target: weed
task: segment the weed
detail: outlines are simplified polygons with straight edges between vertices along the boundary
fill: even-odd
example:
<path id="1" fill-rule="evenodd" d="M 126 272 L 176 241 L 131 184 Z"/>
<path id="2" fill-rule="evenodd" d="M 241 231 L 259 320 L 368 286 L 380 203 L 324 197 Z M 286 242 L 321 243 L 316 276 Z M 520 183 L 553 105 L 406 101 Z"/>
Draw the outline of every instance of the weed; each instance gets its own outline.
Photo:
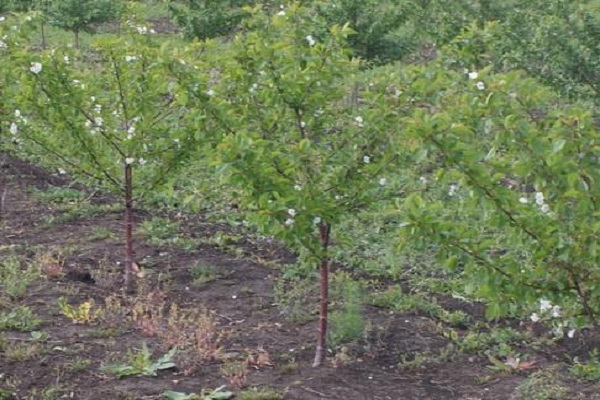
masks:
<path id="1" fill-rule="evenodd" d="M 211 266 L 201 265 L 202 264 L 197 264 L 190 268 L 190 273 L 192 277 L 193 281 L 192 285 L 196 286 L 200 286 L 206 283 L 213 281 L 218 278 L 218 274 L 215 268 Z"/>
<path id="2" fill-rule="evenodd" d="M 298 364 L 295 360 L 291 360 L 291 361 L 285 364 L 281 365 L 279 369 L 282 374 L 291 374 L 295 372 L 298 368 Z"/>
<path id="3" fill-rule="evenodd" d="M 516 400 L 565 400 L 569 398 L 568 392 L 566 388 L 560 384 L 560 378 L 556 372 L 552 370 L 545 370 L 541 371 L 538 371 L 532 374 L 520 384 L 515 390 L 512 397 Z"/>
<path id="4" fill-rule="evenodd" d="M 177 347 L 172 348 L 171 350 L 156 361 L 152 361 L 152 353 L 145 342 L 143 343 L 142 348 L 137 351 L 128 351 L 123 363 L 112 364 L 101 367 L 101 370 L 115 375 L 120 378 L 128 376 L 156 376 L 159 370 L 171 369 L 175 367 L 174 358 L 177 353 Z"/>
<path id="5" fill-rule="evenodd" d="M 109 229 L 108 228 L 99 226 L 100 227 L 94 227 L 90 233 L 89 238 L 90 241 L 97 241 L 109 239 L 114 239 L 116 236 L 114 232 Z"/>
<path id="6" fill-rule="evenodd" d="M 583 362 L 575 358 L 573 366 L 570 368 L 570 372 L 575 376 L 580 379 L 596 382 L 600 380 L 600 354 L 598 350 L 594 349 L 589 355 L 587 362 Z"/>
<path id="7" fill-rule="evenodd" d="M 64 274 L 64 256 L 63 251 L 59 248 L 52 248 L 48 249 L 44 249 L 43 251 L 36 252 L 35 263 L 39 268 L 43 275 L 50 279 L 54 279 L 62 277 Z"/>
<path id="8" fill-rule="evenodd" d="M 80 357 L 75 357 L 75 358 L 67 363 L 65 367 L 70 372 L 74 374 L 77 373 L 81 372 L 87 369 L 92 364 L 91 360 Z"/>
<path id="9" fill-rule="evenodd" d="M 180 225 L 178 222 L 172 221 L 166 218 L 156 217 L 142 222 L 138 228 L 138 232 L 149 240 L 150 244 L 154 246 L 162 246 L 166 244 L 171 243 L 178 237 L 180 230 Z"/>
<path id="10" fill-rule="evenodd" d="M 4 347 L 2 352 L 6 358 L 11 361 L 18 362 L 23 362 L 34 359 L 40 356 L 42 350 L 42 346 L 38 343 L 31 343 L 9 342 Z"/>
<path id="11" fill-rule="evenodd" d="M 275 301 L 282 315 L 291 322 L 301 324 L 309 321 L 313 319 L 313 315 L 317 312 L 316 306 L 311 299 L 318 298 L 317 287 L 313 279 L 300 279 L 296 278 L 291 280 L 281 279 L 275 280 L 274 289 L 274 293 Z"/>
<path id="12" fill-rule="evenodd" d="M 234 393 L 229 391 L 225 391 L 225 386 L 222 386 L 213 390 L 209 389 L 203 389 L 199 395 L 195 394 L 188 394 L 179 392 L 171 391 L 167 391 L 162 394 L 167 400 L 228 400 L 234 398 Z"/>
<path id="13" fill-rule="evenodd" d="M 93 305 L 93 300 L 90 300 L 83 303 L 76 307 L 74 307 L 67 303 L 66 299 L 60 298 L 58 301 L 59 308 L 61 313 L 69 318 L 73 323 L 78 324 L 86 324 L 90 323 L 94 321 L 98 318 L 100 314 L 100 310 L 96 309 L 92 311 Z"/>
<path id="14" fill-rule="evenodd" d="M 459 338 L 455 331 L 451 331 L 443 334 L 456 343 L 459 351 L 463 352 L 478 353 L 484 352 L 489 355 L 494 355 L 498 357 L 510 356 L 513 352 L 510 344 L 520 344 L 530 339 L 530 335 L 524 332 L 521 332 L 511 328 L 493 328 L 487 332 L 470 332 L 466 335 Z"/>
<path id="15" fill-rule="evenodd" d="M 268 388 L 250 388 L 252 389 L 247 389 L 237 394 L 236 398 L 239 400 L 283 400 L 283 395 L 274 389 Z"/>
<path id="16" fill-rule="evenodd" d="M 64 206 L 64 212 L 59 215 L 51 215 L 44 218 L 44 226 L 48 227 L 57 224 L 63 224 L 74 221 L 78 219 L 100 216 L 109 213 L 121 211 L 121 204 L 99 204 L 97 205 L 86 202 L 82 202 L 74 205 L 68 205 L 68 208 Z"/>
<path id="17" fill-rule="evenodd" d="M 365 330 L 365 321 L 363 315 L 363 297 L 361 284 L 353 279 L 349 274 L 342 272 L 338 272 L 332 276 L 331 303 L 341 305 L 333 310 L 330 314 L 329 320 L 331 325 L 329 332 L 329 343 L 334 346 L 358 341 L 364 338 Z"/>
<path id="18" fill-rule="evenodd" d="M 34 330 L 41 324 L 41 320 L 26 306 L 19 306 L 8 312 L 4 312 L 0 313 L 0 330 L 13 330 L 26 331 L 26 332 Z"/>
<path id="19" fill-rule="evenodd" d="M 222 376 L 228 379 L 231 385 L 237 388 L 240 388 L 244 386 L 247 380 L 248 372 L 248 366 L 247 362 L 243 361 L 231 361 L 221 365 L 220 372 Z"/>
<path id="20" fill-rule="evenodd" d="M 165 329 L 160 334 L 161 339 L 169 345 L 178 346 L 182 352 L 182 361 L 184 365 L 184 371 L 188 374 L 192 372 L 198 365 L 208 360 L 215 360 L 220 358 L 221 354 L 221 334 L 218 329 L 213 317 L 208 311 L 202 310 L 182 310 L 174 303 L 170 308 Z"/>
<path id="21" fill-rule="evenodd" d="M 29 265 L 23 270 L 20 260 L 14 256 L 0 258 L 0 286 L 2 286 L 2 291 L 8 296 L 13 299 L 17 299 L 22 297 L 27 293 L 27 289 L 40 275 L 40 270 L 34 265 Z"/>
<path id="22" fill-rule="evenodd" d="M 424 351 L 415 353 L 411 355 L 405 355 L 401 356 L 401 360 L 398 364 L 398 368 L 404 370 L 419 370 L 425 368 L 425 366 L 435 360 L 435 356 L 433 354 L 429 349 Z"/>
<path id="23" fill-rule="evenodd" d="M 63 204 L 67 203 L 72 204 L 80 202 L 85 199 L 85 193 L 71 188 L 56 187 L 52 187 L 44 191 L 38 190 L 34 190 L 33 194 L 35 199 L 41 202 L 46 203 Z"/>

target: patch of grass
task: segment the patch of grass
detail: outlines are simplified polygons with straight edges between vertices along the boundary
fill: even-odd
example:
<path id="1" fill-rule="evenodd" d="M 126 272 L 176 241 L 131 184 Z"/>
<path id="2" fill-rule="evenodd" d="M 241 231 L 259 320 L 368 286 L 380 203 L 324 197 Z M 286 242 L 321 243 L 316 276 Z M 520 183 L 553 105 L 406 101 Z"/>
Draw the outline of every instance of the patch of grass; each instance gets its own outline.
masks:
<path id="1" fill-rule="evenodd" d="M 51 187 L 44 191 L 34 189 L 33 195 L 35 199 L 41 202 L 47 203 L 58 204 L 72 204 L 80 202 L 84 200 L 86 196 L 86 194 L 78 190 L 67 187 Z"/>
<path id="2" fill-rule="evenodd" d="M 116 235 L 113 231 L 108 228 L 99 226 L 101 227 L 94 227 L 90 233 L 89 238 L 90 241 L 104 240 L 108 239 L 112 239 L 116 237 Z"/>
<path id="3" fill-rule="evenodd" d="M 313 300 L 318 297 L 317 286 L 314 279 L 287 279 L 281 278 L 275 281 L 274 288 L 274 298 L 281 315 L 282 315 L 291 322 L 301 324 L 312 320 L 317 311 L 317 307 Z"/>
<path id="4" fill-rule="evenodd" d="M 29 307 L 25 306 L 18 306 L 7 312 L 0 312 L 0 331 L 5 330 L 14 330 L 30 332 L 36 329 L 41 324 L 41 320 L 33 313 Z"/>
<path id="5" fill-rule="evenodd" d="M 329 332 L 329 342 L 335 346 L 358 341 L 363 339 L 365 331 L 365 320 L 363 314 L 363 298 L 362 289 L 360 283 L 354 280 L 347 273 L 338 273 L 332 276 L 332 300 L 337 301 L 342 305 L 338 309 L 334 309 L 330 314 L 329 320 L 331 325 Z"/>
<path id="6" fill-rule="evenodd" d="M 48 227 L 57 224 L 63 224 L 77 220 L 82 219 L 101 216 L 110 213 L 122 211 L 122 206 L 119 204 L 92 204 L 85 201 L 77 204 L 69 204 L 62 208 L 63 213 L 56 215 L 51 215 L 44 218 L 44 226 Z"/>
<path id="7" fill-rule="evenodd" d="M 177 221 L 172 221 L 166 218 L 158 217 L 151 218 L 153 219 L 146 220 L 139 225 L 138 229 L 138 233 L 146 237 L 151 245 L 156 246 L 163 246 L 167 244 L 172 243 L 177 240 L 178 236 L 180 233 L 180 225 Z"/>
<path id="8" fill-rule="evenodd" d="M 43 348 L 40 343 L 22 342 L 9 342 L 4 346 L 2 353 L 6 359 L 16 362 L 23 362 L 37 358 L 42 354 Z"/>
<path id="9" fill-rule="evenodd" d="M 214 267 L 200 264 L 196 264 L 190 268 L 190 273 L 193 279 L 192 286 L 200 286 L 206 283 L 216 280 L 219 276 L 218 273 Z"/>
<path id="10" fill-rule="evenodd" d="M 25 268 L 23 268 L 20 260 L 15 256 L 10 256 L 0 259 L 0 286 L 2 287 L 2 291 L 10 298 L 15 299 L 22 297 L 27 293 L 27 289 L 30 285 L 32 283 L 39 278 L 41 273 L 39 268 L 35 265 L 30 264 Z"/>
<path id="11" fill-rule="evenodd" d="M 512 328 L 498 328 L 492 327 L 488 332 L 470 332 L 466 335 L 462 337 L 458 337 L 455 332 L 445 335 L 455 342 L 460 352 L 473 353 L 481 354 L 483 352 L 488 355 L 492 355 L 498 357 L 503 357 L 513 355 L 512 345 L 517 345 L 522 344 L 532 339 L 531 335 L 525 332 L 518 331 Z"/>
<path id="12" fill-rule="evenodd" d="M 239 400 L 283 400 L 283 395 L 274 389 L 270 388 L 250 388 L 252 389 L 247 389 L 238 393 L 236 397 Z"/>
<path id="13" fill-rule="evenodd" d="M 532 374 L 522 382 L 519 385 L 515 390 L 512 397 L 516 400 L 565 400 L 572 397 L 568 394 L 568 390 L 560 384 L 560 378 L 556 372 L 552 370 L 542 370 Z"/>
<path id="14" fill-rule="evenodd" d="M 576 358 L 573 365 L 570 369 L 571 374 L 580 379 L 596 382 L 600 381 L 600 352 L 595 348 L 589 355 L 588 360 L 584 362 L 579 360 Z"/>
<path id="15" fill-rule="evenodd" d="M 74 359 L 68 362 L 65 366 L 66 370 L 73 374 L 81 372 L 89 368 L 92 362 L 91 360 L 85 358 L 79 357 L 75 357 Z"/>

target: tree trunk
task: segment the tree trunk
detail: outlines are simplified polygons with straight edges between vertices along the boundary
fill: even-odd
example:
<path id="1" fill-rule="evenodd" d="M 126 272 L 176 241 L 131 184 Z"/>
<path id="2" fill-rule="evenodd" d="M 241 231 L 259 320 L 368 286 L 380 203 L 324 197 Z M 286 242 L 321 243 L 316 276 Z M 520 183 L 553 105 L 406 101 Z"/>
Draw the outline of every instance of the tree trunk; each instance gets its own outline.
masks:
<path id="1" fill-rule="evenodd" d="M 44 20 L 42 20 L 41 25 L 41 33 L 42 45 L 42 49 L 45 50 L 47 46 L 46 39 L 45 28 L 45 24 Z"/>
<path id="2" fill-rule="evenodd" d="M 321 249 L 322 250 L 320 264 L 320 300 L 319 323 L 319 328 L 317 334 L 317 344 L 315 357 L 313 367 L 317 367 L 323 364 L 326 353 L 328 310 L 328 283 L 329 273 L 328 269 L 329 265 L 328 249 L 330 238 L 330 233 L 331 227 L 329 223 L 322 222 L 319 226 Z"/>
<path id="3" fill-rule="evenodd" d="M 75 48 L 78 50 L 80 49 L 80 44 L 79 31 L 75 30 L 77 31 L 74 31 L 75 44 Z"/>
<path id="4" fill-rule="evenodd" d="M 9 167 L 4 165 L 3 156 L 0 160 L 0 221 L 4 220 L 5 204 L 6 198 L 8 190 L 6 175 L 5 169 Z"/>
<path id="5" fill-rule="evenodd" d="M 124 168 L 125 178 L 125 255 L 124 288 L 126 292 L 130 293 L 134 291 L 132 278 L 133 272 L 133 207 L 132 184 L 132 165 L 126 163 Z"/>

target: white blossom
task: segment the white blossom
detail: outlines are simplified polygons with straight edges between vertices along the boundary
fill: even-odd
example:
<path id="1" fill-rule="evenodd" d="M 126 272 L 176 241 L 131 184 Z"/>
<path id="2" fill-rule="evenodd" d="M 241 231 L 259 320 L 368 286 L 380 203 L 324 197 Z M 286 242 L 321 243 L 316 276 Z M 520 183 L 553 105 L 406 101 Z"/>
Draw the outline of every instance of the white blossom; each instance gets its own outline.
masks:
<path id="1" fill-rule="evenodd" d="M 42 64 L 38 62 L 32 62 L 30 66 L 30 71 L 35 74 L 37 75 L 38 74 L 42 71 Z"/>
<path id="2" fill-rule="evenodd" d="M 550 208 L 548 204 L 543 204 L 541 207 L 541 211 L 546 214 L 550 212 Z"/>
<path id="3" fill-rule="evenodd" d="M 386 186 L 387 182 L 386 178 L 384 177 L 382 178 L 380 178 L 379 181 L 379 185 L 382 186 Z"/>
<path id="4" fill-rule="evenodd" d="M 4 16 L 0 16 L 0 22 L 4 22 L 6 19 Z"/>
<path id="5" fill-rule="evenodd" d="M 69 56 L 65 55 L 63 58 L 64 62 L 67 64 L 71 63 L 70 62 Z"/>
<path id="6" fill-rule="evenodd" d="M 295 186 L 294 184 L 294 189 L 297 191 L 301 191 L 301 189 L 302 189 L 300 185 L 296 184 Z"/>
<path id="7" fill-rule="evenodd" d="M 458 186 L 454 184 L 453 184 L 451 185 L 450 185 L 448 193 L 449 196 L 454 196 L 457 190 L 458 190 Z"/>
<path id="8" fill-rule="evenodd" d="M 483 90 L 485 89 L 485 85 L 484 82 L 480 81 L 476 83 L 476 88 L 479 90 Z"/>
<path id="9" fill-rule="evenodd" d="M 278 12 L 277 15 L 280 16 L 284 16 L 286 15 L 285 11 L 282 10 Z"/>
<path id="10" fill-rule="evenodd" d="M 307 35 L 306 37 L 307 43 L 308 41 L 309 46 L 313 46 L 317 43 L 316 42 L 312 35 Z"/>
<path id="11" fill-rule="evenodd" d="M 20 116 L 21 118 L 21 113 L 19 109 L 16 109 L 14 112 L 15 117 L 19 118 Z"/>
<path id="12" fill-rule="evenodd" d="M 306 123 L 303 121 L 300 122 L 300 127 L 303 128 L 305 128 L 306 127 Z"/>
<path id="13" fill-rule="evenodd" d="M 551 310 L 551 314 L 553 318 L 559 318 L 560 316 L 560 307 L 558 305 L 554 305 Z"/>
<path id="14" fill-rule="evenodd" d="M 355 121 L 357 125 L 357 126 L 362 127 L 364 126 L 363 122 L 364 122 L 363 118 L 361 116 L 357 116 L 356 118 L 355 116 Z"/>
<path id="15" fill-rule="evenodd" d="M 474 71 L 468 73 L 468 78 L 472 80 L 474 80 L 478 78 L 478 72 Z"/>
<path id="16" fill-rule="evenodd" d="M 145 26 L 137 26 L 136 28 L 138 33 L 141 34 L 147 34 L 148 32 L 148 28 Z"/>
<path id="17" fill-rule="evenodd" d="M 287 213 L 292 217 L 294 217 L 296 214 L 296 210 L 294 209 L 288 209 Z"/>
<path id="18" fill-rule="evenodd" d="M 573 338 L 575 333 L 575 329 L 572 329 L 568 331 L 567 335 L 569 338 Z"/>
<path id="19" fill-rule="evenodd" d="M 533 313 L 530 317 L 531 321 L 534 322 L 538 322 L 540 319 L 539 315 L 537 313 Z"/>
<path id="20" fill-rule="evenodd" d="M 313 219 L 313 223 L 316 225 L 320 224 L 321 222 L 321 217 L 317 216 Z"/>
<path id="21" fill-rule="evenodd" d="M 8 46 L 5 41 L 0 40 L 0 49 L 4 49 L 8 48 Z"/>
<path id="22" fill-rule="evenodd" d="M 545 199 L 543 194 L 542 192 L 538 192 L 535 194 L 535 198 L 536 204 L 537 204 L 541 206 L 545 203 Z"/>
<path id="23" fill-rule="evenodd" d="M 132 62 L 137 60 L 137 57 L 135 56 L 127 56 L 129 55 L 125 56 L 126 63 L 127 62 Z"/>
<path id="24" fill-rule="evenodd" d="M 140 159 L 139 157 L 138 162 L 140 165 L 144 165 L 148 162 L 145 159 L 141 158 Z"/>
<path id="25" fill-rule="evenodd" d="M 60 175 L 64 175 L 66 174 L 66 170 L 65 170 L 61 168 L 60 169 L 59 167 L 58 172 Z"/>
<path id="26" fill-rule="evenodd" d="M 10 126 L 9 130 L 12 135 L 16 135 L 18 132 L 18 127 L 16 123 L 12 122 L 10 125 Z"/>
<path id="27" fill-rule="evenodd" d="M 422 184 L 426 185 L 428 182 L 427 178 L 423 176 L 422 175 L 419 179 Z"/>
<path id="28" fill-rule="evenodd" d="M 210 89 L 207 92 L 206 90 L 206 95 L 208 95 L 210 97 L 214 96 L 215 93 L 214 90 Z"/>
<path id="29" fill-rule="evenodd" d="M 292 226 L 294 223 L 294 219 L 290 218 L 288 218 L 287 220 L 286 218 L 285 225 L 288 226 Z"/>
<path id="30" fill-rule="evenodd" d="M 521 197 L 520 199 L 519 197 L 519 202 L 522 204 L 526 204 L 528 203 L 528 199 L 525 197 Z"/>
<path id="31" fill-rule="evenodd" d="M 127 157 L 125 160 L 125 163 L 128 165 L 130 165 L 134 163 L 135 161 L 135 159 L 131 157 Z"/>
<path id="32" fill-rule="evenodd" d="M 324 110 L 321 108 L 320 108 L 316 110 L 314 114 L 315 117 L 319 117 L 324 114 Z"/>
<path id="33" fill-rule="evenodd" d="M 95 96 L 90 96 L 90 101 L 93 103 L 95 103 L 96 100 Z"/>
<path id="34" fill-rule="evenodd" d="M 258 85 L 257 83 L 253 83 L 250 88 L 249 91 L 252 93 L 256 92 L 257 88 L 258 90 Z"/>
<path id="35" fill-rule="evenodd" d="M 543 311 L 548 311 L 552 309 L 552 304 L 550 301 L 543 299 L 541 299 L 540 302 L 540 311 L 545 312 Z"/>
<path id="36" fill-rule="evenodd" d="M 103 125 L 104 121 L 102 117 L 95 117 L 94 120 L 94 124 L 99 127 L 101 127 Z"/>
<path id="37" fill-rule="evenodd" d="M 365 164 L 369 164 L 370 162 L 370 157 L 366 155 L 363 157 L 363 161 Z"/>

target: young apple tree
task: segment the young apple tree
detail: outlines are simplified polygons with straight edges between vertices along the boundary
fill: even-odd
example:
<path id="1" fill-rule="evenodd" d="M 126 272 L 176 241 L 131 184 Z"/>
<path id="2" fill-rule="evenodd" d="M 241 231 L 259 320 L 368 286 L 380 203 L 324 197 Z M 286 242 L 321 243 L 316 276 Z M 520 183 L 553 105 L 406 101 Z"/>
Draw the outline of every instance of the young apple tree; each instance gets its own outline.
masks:
<path id="1" fill-rule="evenodd" d="M 508 314 L 530 313 L 540 304 L 532 320 L 538 320 L 540 310 L 548 314 L 560 334 L 588 324 L 597 324 L 600 296 L 598 263 L 600 259 L 598 211 L 600 206 L 600 133 L 590 104 L 565 104 L 556 94 L 519 71 L 493 75 L 489 70 L 460 73 L 449 70 L 440 63 L 415 69 L 408 77 L 404 96 L 417 99 L 421 106 L 402 119 L 405 135 L 420 142 L 420 159 L 430 163 L 431 191 L 410 195 L 400 208 L 407 221 L 402 228 L 404 239 L 440 245 L 440 259 L 465 277 L 469 294 L 488 301 L 488 316 L 494 318 Z"/>
<path id="2" fill-rule="evenodd" d="M 234 39 L 232 51 L 222 56 L 218 78 L 209 90 L 211 103 L 216 104 L 223 110 L 215 124 L 220 128 L 222 139 L 214 156 L 223 180 L 237 189 L 242 209 L 248 213 L 248 220 L 263 233 L 277 237 L 292 248 L 311 255 L 308 261 L 317 262 L 320 270 L 320 310 L 318 336 L 314 366 L 319 366 L 325 357 L 327 332 L 329 247 L 331 235 L 341 218 L 367 206 L 395 186 L 387 180 L 386 174 L 396 160 L 393 132 L 397 118 L 382 94 L 365 90 L 358 92 L 359 102 L 347 101 L 354 89 L 353 79 L 361 63 L 350 58 L 346 39 L 352 32 L 348 26 L 333 26 L 328 31 L 322 21 L 300 6 L 293 5 L 268 16 L 256 10 L 243 31 Z"/>
<path id="3" fill-rule="evenodd" d="M 189 111 L 180 100 L 189 89 L 180 87 L 174 74 L 179 64 L 175 47 L 159 46 L 150 35 L 134 34 L 129 37 L 100 41 L 95 44 L 92 64 L 86 64 L 73 53 L 63 49 L 37 53 L 27 53 L 20 58 L 20 63 L 11 66 L 21 71 L 19 99 L 22 113 L 28 120 L 19 125 L 18 135 L 23 153 L 36 156 L 45 165 L 69 172 L 110 189 L 123 196 L 125 211 L 125 289 L 132 289 L 133 248 L 132 244 L 134 192 L 137 198 L 142 198 L 156 190 L 169 191 L 177 170 L 185 165 L 195 150 L 198 136 L 195 130 L 201 130 L 202 118 L 198 118 L 194 124 L 183 123 Z M 202 112 L 200 104 L 196 104 L 196 117 Z"/>

